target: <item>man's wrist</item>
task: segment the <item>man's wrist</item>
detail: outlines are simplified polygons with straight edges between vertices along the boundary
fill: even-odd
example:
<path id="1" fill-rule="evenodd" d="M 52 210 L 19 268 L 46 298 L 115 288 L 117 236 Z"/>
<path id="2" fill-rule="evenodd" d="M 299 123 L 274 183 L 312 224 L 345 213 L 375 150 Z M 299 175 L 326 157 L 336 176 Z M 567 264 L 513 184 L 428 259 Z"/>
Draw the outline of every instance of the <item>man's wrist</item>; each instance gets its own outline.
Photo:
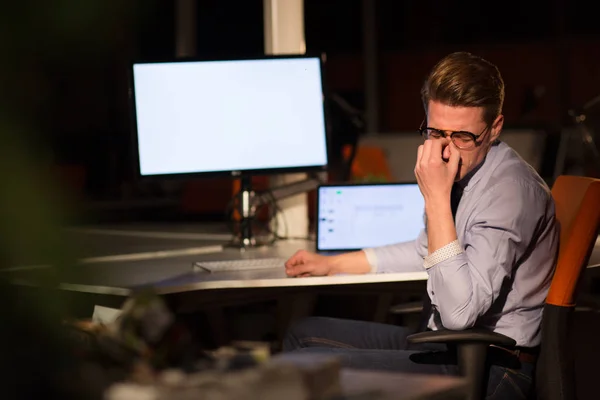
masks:
<path id="1" fill-rule="evenodd" d="M 452 211 L 449 197 L 446 201 L 439 198 L 437 200 L 427 199 L 425 206 L 425 210 L 427 218 L 428 248 L 429 255 L 457 238 Z"/>
<path id="2" fill-rule="evenodd" d="M 425 211 L 429 219 L 430 218 L 440 216 L 447 216 L 449 213 L 451 216 L 452 212 L 450 202 L 450 198 L 438 197 L 439 198 L 427 199 L 425 201 Z"/>
<path id="3" fill-rule="evenodd" d="M 333 256 L 327 256 L 328 260 L 329 274 L 333 275 L 334 274 L 344 273 L 341 269 L 343 264 L 343 260 L 340 259 L 342 255 L 335 255 Z"/>
<path id="4" fill-rule="evenodd" d="M 334 256 L 328 256 L 328 260 L 329 274 L 333 275 L 342 273 L 355 274 L 365 274 L 372 270 L 365 253 L 362 251 L 353 252 Z"/>

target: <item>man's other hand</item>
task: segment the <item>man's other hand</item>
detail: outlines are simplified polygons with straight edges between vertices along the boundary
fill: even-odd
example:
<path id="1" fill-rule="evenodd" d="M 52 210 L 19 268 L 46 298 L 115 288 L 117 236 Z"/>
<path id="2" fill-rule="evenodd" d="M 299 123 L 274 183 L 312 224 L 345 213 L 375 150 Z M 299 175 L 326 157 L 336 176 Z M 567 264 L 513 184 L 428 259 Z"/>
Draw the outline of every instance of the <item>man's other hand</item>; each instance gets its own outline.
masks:
<path id="1" fill-rule="evenodd" d="M 332 275 L 332 266 L 331 257 L 320 255 L 304 250 L 298 250 L 285 264 L 286 274 L 291 277 L 323 276 Z"/>
<path id="2" fill-rule="evenodd" d="M 418 148 L 417 162 L 415 166 L 415 174 L 420 188 L 426 203 L 434 203 L 449 201 L 451 189 L 457 175 L 460 159 L 460 151 L 447 139 L 432 139 L 424 141 L 426 142 Z"/>

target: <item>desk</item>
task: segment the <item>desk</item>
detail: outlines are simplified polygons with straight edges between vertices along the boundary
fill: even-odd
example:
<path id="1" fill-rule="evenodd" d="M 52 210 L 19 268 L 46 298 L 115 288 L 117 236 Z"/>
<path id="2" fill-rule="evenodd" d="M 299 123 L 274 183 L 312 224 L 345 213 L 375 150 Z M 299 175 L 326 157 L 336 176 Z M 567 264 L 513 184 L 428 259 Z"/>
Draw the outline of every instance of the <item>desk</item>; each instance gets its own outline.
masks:
<path id="1" fill-rule="evenodd" d="M 333 384 L 339 382 L 342 398 L 349 399 L 399 400 L 452 399 L 466 399 L 467 381 L 459 376 L 422 374 L 377 370 L 354 369 L 336 366 L 335 356 L 315 353 L 282 353 L 272 357 L 266 364 L 276 368 L 280 365 L 292 365 L 305 373 L 306 380 L 315 388 L 334 388 Z"/>
<path id="2" fill-rule="evenodd" d="M 338 294 L 351 293 L 372 295 L 378 297 L 373 320 L 384 323 L 393 302 L 393 293 L 401 293 L 406 296 L 423 294 L 428 275 L 425 271 L 388 274 L 342 275 L 324 277 L 288 278 L 283 267 L 279 269 L 212 273 L 201 271 L 190 271 L 184 274 L 158 282 L 154 282 L 151 286 L 158 293 L 166 296 L 174 307 L 181 312 L 190 312 L 197 309 L 215 305 L 238 304 L 248 300 L 253 301 L 274 298 L 279 299 L 279 312 L 280 330 L 284 330 L 292 321 L 311 314 L 318 294 L 325 292 Z M 289 241 L 276 243 L 272 248 L 258 249 L 244 253 L 229 248 L 220 253 L 206 254 L 202 258 L 206 260 L 220 260 L 238 258 L 269 257 L 273 256 L 287 258 L 300 248 L 312 250 L 315 245 L 306 241 Z M 197 295 L 198 291 L 202 291 L 202 296 Z M 215 313 L 212 318 L 219 318 Z"/>
<path id="3" fill-rule="evenodd" d="M 275 257 L 287 258 L 299 249 L 314 250 L 314 243 L 306 240 L 294 240 L 280 241 L 271 247 L 252 249 L 243 253 L 235 249 L 221 247 L 229 237 L 224 224 L 130 224 L 110 226 L 71 229 L 77 253 L 84 262 L 64 281 L 60 288 L 87 293 L 127 296 L 133 288 L 152 285 L 162 294 L 203 290 L 251 288 L 294 287 L 373 284 L 427 280 L 426 272 L 411 273 L 352 275 L 328 277 L 297 278 L 287 278 L 283 270 L 261 270 L 242 272 L 214 273 L 192 272 L 192 263 L 199 260 L 217 260 L 242 258 Z M 7 272 L 17 279 L 35 279 L 35 269 L 17 267 Z M 598 240 L 589 262 L 590 269 L 600 266 L 600 240 Z"/>
<path id="4" fill-rule="evenodd" d="M 220 273 L 192 272 L 192 263 L 199 260 L 217 260 L 242 258 L 273 257 L 287 258 L 299 249 L 314 250 L 314 243 L 306 240 L 290 240 L 277 242 L 273 247 L 251 249 L 243 253 L 235 249 L 221 247 L 229 237 L 225 224 L 129 224 L 109 226 L 69 229 L 79 257 L 83 262 L 61 283 L 60 288 L 68 291 L 100 295 L 114 296 L 122 298 L 129 295 L 132 289 L 144 286 L 154 286 L 159 293 L 166 295 L 182 294 L 196 291 L 221 290 L 220 297 L 238 289 L 294 288 L 305 291 L 309 288 L 343 286 L 353 290 L 358 286 L 376 286 L 380 288 L 403 282 L 421 282 L 427 279 L 426 272 L 411 273 L 354 275 L 328 277 L 290 278 L 286 277 L 283 269 Z M 8 272 L 17 280 L 34 280 L 40 271 L 17 268 Z M 600 266 L 600 243 L 599 239 L 590 259 L 590 267 Z"/>
<path id="5" fill-rule="evenodd" d="M 347 369 L 341 371 L 340 377 L 341 385 L 345 394 L 349 395 L 368 392 L 369 390 L 382 393 L 382 400 L 434 400 L 438 399 L 451 400 L 466 399 L 466 385 L 462 378 L 447 376 L 430 376 L 424 375 L 381 372 L 362 371 Z"/>
<path id="6" fill-rule="evenodd" d="M 303 278 L 287 278 L 283 270 L 260 270 L 248 272 L 210 273 L 192 272 L 192 263 L 199 260 L 217 260 L 242 258 L 273 257 L 287 258 L 299 249 L 314 250 L 314 243 L 303 240 L 280 241 L 271 247 L 252 249 L 243 253 L 235 249 L 221 247 L 229 237 L 225 224 L 130 224 L 122 225 L 70 229 L 80 257 L 84 262 L 63 281 L 60 287 L 69 291 L 112 296 L 129 296 L 131 289 L 150 285 L 155 286 L 159 293 L 167 295 L 202 290 L 253 288 L 281 288 L 376 284 L 423 281 L 427 279 L 427 272 L 391 274 L 369 274 L 365 275 Z M 10 270 L 13 278 L 21 280 L 35 280 L 36 271 L 27 268 Z M 590 267 L 600 266 L 600 243 L 599 239 L 590 259 Z"/>
<path id="7" fill-rule="evenodd" d="M 286 276 L 284 268 L 236 272 L 210 273 L 199 271 L 194 272 L 192 268 L 193 263 L 200 260 L 250 259 L 268 257 L 288 258 L 300 249 L 314 251 L 314 242 L 306 240 L 290 240 L 280 241 L 271 246 L 241 251 L 233 248 L 221 247 L 225 242 L 218 235 L 216 240 L 207 240 L 211 238 L 198 234 L 203 240 L 191 241 L 194 233 L 178 232 L 155 232 L 143 230 L 106 230 L 91 229 L 80 232 L 79 243 L 92 243 L 80 252 L 86 256 L 76 270 L 60 287 L 65 290 L 109 295 L 126 296 L 134 289 L 151 285 L 161 294 L 173 294 L 199 290 L 224 289 L 291 287 L 314 286 L 372 284 L 411 281 L 422 281 L 427 279 L 427 272 L 388 274 L 347 275 L 328 277 L 290 278 Z M 12 271 L 13 276 L 23 278 L 35 276 L 35 272 L 28 269 L 18 270 Z M 156 254 L 156 257 L 138 257 L 142 254 Z M 185 254 L 195 249 L 200 250 L 194 254 Z M 112 256 L 107 250 L 111 245 L 113 249 Z M 202 248 L 209 250 L 201 253 Z M 140 250 L 144 253 L 134 253 Z"/>
<path id="8" fill-rule="evenodd" d="M 259 288 L 278 287 L 297 287 L 364 284 L 398 282 L 425 281 L 428 277 L 426 272 L 415 272 L 380 274 L 352 275 L 341 275 L 322 277 L 291 278 L 286 276 L 283 268 L 279 270 L 262 270 L 243 272 L 214 273 L 194 272 L 152 284 L 153 288 L 160 294 L 181 293 L 191 291 L 213 289 Z"/>
<path id="9" fill-rule="evenodd" d="M 374 320 L 384 321 L 393 299 L 389 293 L 402 293 L 408 296 L 422 294 L 427 276 L 426 272 L 390 274 L 376 274 L 302 278 L 287 278 L 283 269 L 220 273 L 192 272 L 192 263 L 199 260 L 219 260 L 235 258 L 278 257 L 287 258 L 299 249 L 314 250 L 314 243 L 306 240 L 280 241 L 271 247 L 252 249 L 243 253 L 235 249 L 222 247 L 228 237 L 224 224 L 146 225 L 93 227 L 71 230 L 79 255 L 85 262 L 81 264 L 59 285 L 72 299 L 71 304 L 78 304 L 77 315 L 89 317 L 94 304 L 118 308 L 133 289 L 148 286 L 154 287 L 182 312 L 238 304 L 248 301 L 282 299 L 281 315 L 290 315 L 289 320 L 308 313 L 317 294 L 325 292 L 340 294 L 355 293 L 374 295 L 378 298 Z M 31 282 L 44 275 L 44 269 L 17 269 L 8 272 L 13 279 Z M 600 244 L 599 240 L 590 260 L 590 267 L 600 263 Z M 286 322 L 282 319 L 282 330 Z M 152 257 L 139 257 L 145 254 Z M 193 250 L 196 254 L 187 254 Z"/>
<path id="10" fill-rule="evenodd" d="M 242 251 L 225 247 L 222 251 L 200 255 L 163 258 L 139 261 L 117 261 L 100 265 L 92 263 L 79 266 L 76 283 L 65 282 L 60 285 L 62 289 L 73 292 L 74 299 L 80 293 L 103 295 L 105 298 L 92 297 L 89 301 L 99 305 L 116 306 L 115 296 L 121 298 L 129 295 L 132 290 L 150 286 L 159 294 L 164 296 L 174 309 L 181 313 L 192 313 L 200 309 L 210 314 L 211 322 L 220 335 L 225 337 L 225 322 L 219 310 L 225 306 L 279 299 L 278 321 L 282 332 L 291 321 L 311 314 L 319 293 L 342 294 L 361 294 L 376 298 L 374 319 L 380 322 L 385 321 L 393 301 L 392 292 L 408 296 L 422 294 L 427 276 L 426 272 L 417 272 L 389 274 L 346 275 L 325 277 L 291 278 L 286 276 L 284 268 L 234 272 L 211 273 L 192 270 L 192 264 L 199 260 L 222 260 L 226 259 L 274 257 L 287 258 L 299 249 L 314 250 L 314 243 L 306 240 L 285 240 L 268 247 Z"/>
<path id="11" fill-rule="evenodd" d="M 326 397 L 353 400 L 462 400 L 466 398 L 467 387 L 464 378 L 455 376 L 435 375 L 426 375 L 403 373 L 373 371 L 349 369 L 344 368 L 339 371 L 339 393 Z M 174 398 L 178 399 L 189 398 L 203 398 L 206 393 L 219 393 L 218 398 L 229 400 L 248 397 L 254 399 L 265 397 L 270 398 L 281 398 L 290 397 L 296 399 L 300 397 L 296 391 L 301 384 L 297 379 L 289 377 L 287 383 L 285 380 L 276 382 L 272 371 L 261 377 L 246 378 L 244 387 L 233 387 L 235 381 L 226 383 L 223 388 L 219 388 L 219 384 L 202 384 L 194 394 L 190 391 L 184 391 L 185 395 L 178 395 L 176 389 Z M 129 387 L 121 392 L 116 386 L 104 393 L 106 398 L 111 399 L 134 397 L 148 398 L 147 391 L 153 385 L 147 387 L 135 384 L 125 385 Z M 194 382 L 200 383 L 201 379 L 192 379 L 190 381 L 193 388 Z M 165 383 L 156 385 L 165 389 Z M 168 398 L 164 392 L 159 398 Z M 183 387 L 186 383 L 177 383 Z M 308 378 L 308 382 L 315 379 Z M 253 381 L 257 386 L 253 388 Z M 314 373 L 309 375 L 314 378 Z M 240 391 L 244 392 L 243 396 Z"/>
<path id="12" fill-rule="evenodd" d="M 156 224 L 79 228 L 70 230 L 80 263 L 58 285 L 74 309 L 70 312 L 77 317 L 90 317 L 94 305 L 119 308 L 133 290 L 143 287 L 152 287 L 160 294 L 180 313 L 193 313 L 199 310 L 206 312 L 218 332 L 226 331 L 224 317 L 220 311 L 223 307 L 267 301 L 278 300 L 278 329 L 282 332 L 290 321 L 311 314 L 319 293 L 365 295 L 374 300 L 375 320 L 382 322 L 386 319 L 393 299 L 392 292 L 408 296 L 422 294 L 427 276 L 426 272 L 391 274 L 352 275 L 328 277 L 290 278 L 285 275 L 284 268 L 221 273 L 194 272 L 192 266 L 195 261 L 271 257 L 288 258 L 299 249 L 314 250 L 314 242 L 307 240 L 293 240 L 279 241 L 272 246 L 252 249 L 242 252 L 238 249 L 222 247 L 230 236 L 223 230 L 224 224 L 211 227 L 201 226 L 196 230 L 192 224 L 164 226 Z M 8 271 L 13 279 L 33 283 L 45 278 L 47 269 L 16 268 Z"/>

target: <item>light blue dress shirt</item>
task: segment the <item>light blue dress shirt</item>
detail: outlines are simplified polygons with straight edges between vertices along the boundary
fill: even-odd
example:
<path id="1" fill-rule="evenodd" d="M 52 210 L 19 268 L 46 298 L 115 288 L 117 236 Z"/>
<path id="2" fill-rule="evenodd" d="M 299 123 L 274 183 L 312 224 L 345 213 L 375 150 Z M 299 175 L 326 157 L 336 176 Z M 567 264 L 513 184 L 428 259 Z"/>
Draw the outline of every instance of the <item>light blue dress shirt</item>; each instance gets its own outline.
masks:
<path id="1" fill-rule="evenodd" d="M 474 327 L 486 328 L 513 338 L 518 346 L 533 347 L 540 344 L 541 322 L 544 303 L 556 265 L 559 243 L 559 225 L 555 218 L 555 209 L 550 190 L 533 168 L 505 143 L 497 142 L 490 150 L 483 164 L 471 178 L 465 188 L 456 213 L 455 222 L 459 247 L 458 251 L 428 255 L 426 227 L 415 241 L 364 250 L 375 273 L 423 271 L 426 264 L 429 277 L 426 287 L 434 310 L 428 328 L 459 330 Z"/>

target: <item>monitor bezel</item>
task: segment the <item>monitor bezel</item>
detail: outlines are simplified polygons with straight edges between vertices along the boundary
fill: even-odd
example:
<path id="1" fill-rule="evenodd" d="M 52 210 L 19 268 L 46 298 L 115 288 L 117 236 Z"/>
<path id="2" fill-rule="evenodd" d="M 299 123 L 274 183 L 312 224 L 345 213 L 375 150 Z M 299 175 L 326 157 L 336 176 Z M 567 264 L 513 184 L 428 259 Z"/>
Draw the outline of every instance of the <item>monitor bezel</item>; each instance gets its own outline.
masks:
<path id="1" fill-rule="evenodd" d="M 323 172 L 328 171 L 331 156 L 330 151 L 330 134 L 326 97 L 327 99 L 327 90 L 325 80 L 326 53 L 306 54 L 257 55 L 210 57 L 189 57 L 162 59 L 136 59 L 129 62 L 128 99 L 129 106 L 132 142 L 132 158 L 136 179 L 143 180 L 187 179 L 196 177 L 201 178 L 215 178 L 226 177 L 237 179 L 243 176 L 251 176 L 285 174 Z M 242 61 L 279 59 L 318 59 L 321 76 L 321 88 L 324 114 L 326 164 L 313 166 L 258 169 L 250 169 L 235 171 L 212 171 L 143 175 L 141 172 L 135 91 L 134 72 L 134 66 L 141 64 L 180 63 L 199 62 Z"/>
<path id="2" fill-rule="evenodd" d="M 319 210 L 321 191 L 322 188 L 335 187 L 345 187 L 368 186 L 391 186 L 418 185 L 418 181 L 394 181 L 392 182 L 340 182 L 338 183 L 330 182 L 319 185 L 316 190 L 316 203 L 315 210 L 316 214 L 315 227 L 315 248 L 316 252 L 321 252 L 325 253 L 330 252 L 351 252 L 363 250 L 362 248 L 347 248 L 325 249 L 321 248 L 319 242 Z"/>

